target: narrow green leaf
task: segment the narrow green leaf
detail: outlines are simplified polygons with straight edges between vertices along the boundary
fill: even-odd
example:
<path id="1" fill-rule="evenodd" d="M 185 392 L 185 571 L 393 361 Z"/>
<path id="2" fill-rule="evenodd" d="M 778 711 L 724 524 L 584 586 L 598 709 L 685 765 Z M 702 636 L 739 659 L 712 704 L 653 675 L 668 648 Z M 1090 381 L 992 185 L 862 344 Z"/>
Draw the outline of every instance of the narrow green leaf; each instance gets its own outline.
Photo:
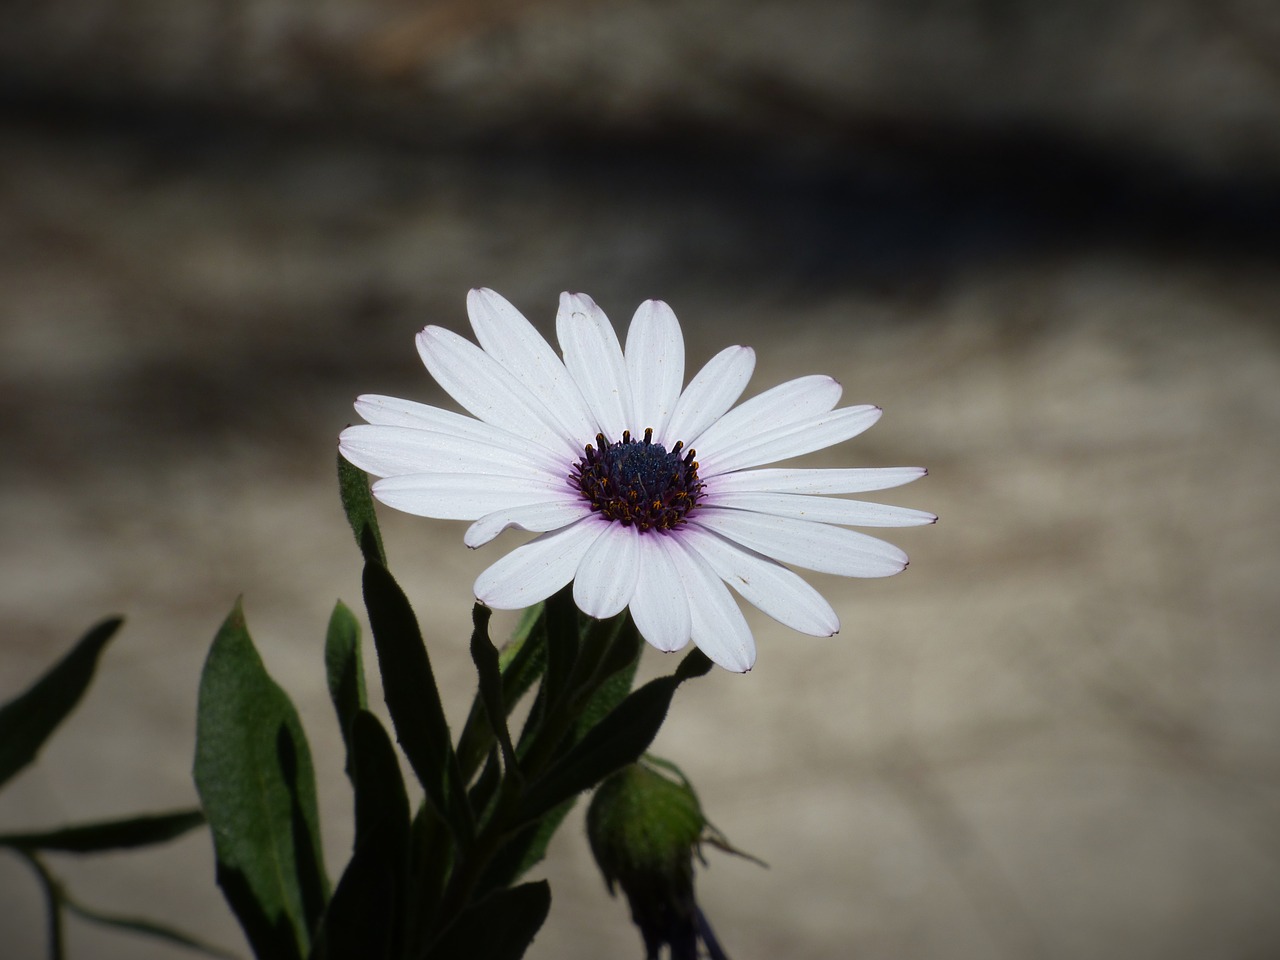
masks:
<path id="1" fill-rule="evenodd" d="M 353 777 L 350 727 L 357 712 L 367 707 L 367 697 L 361 652 L 359 624 L 349 608 L 339 601 L 334 609 L 329 622 L 326 639 L 325 656 L 327 680 L 331 700 L 335 708 L 347 753 L 346 771 L 349 777 Z"/>
<path id="2" fill-rule="evenodd" d="M 410 890 L 408 903 L 415 907 L 408 912 L 408 930 L 403 957 L 417 957 L 423 954 L 438 915 L 447 879 L 455 865 L 454 854 L 456 850 L 452 843 L 447 825 L 442 821 L 432 806 L 424 801 L 420 803 L 412 823 L 410 842 Z"/>
<path id="3" fill-rule="evenodd" d="M 395 750 L 377 718 L 367 711 L 359 711 L 352 720 L 353 779 L 356 791 L 356 833 L 353 855 L 338 884 L 322 922 L 312 957 L 336 960 L 355 957 L 382 960 L 399 956 L 403 940 L 409 881 L 410 826 L 409 805 Z"/>
<path id="4" fill-rule="evenodd" d="M 519 821 L 535 819 L 563 802 L 598 783 L 610 773 L 638 759 L 655 737 L 665 717 L 675 691 L 680 683 L 709 669 L 710 661 L 696 649 L 683 660 L 675 674 L 651 681 L 630 694 L 600 722 L 589 730 L 575 746 L 537 781 L 531 784 L 521 800 Z"/>
<path id="5" fill-rule="evenodd" d="M 553 709 L 557 709 L 566 693 L 578 660 L 580 639 L 579 612 L 572 594 L 572 584 L 568 584 L 546 601 L 547 645 L 546 693 L 548 705 Z"/>
<path id="6" fill-rule="evenodd" d="M 480 889 L 485 891 L 511 885 L 544 858 L 550 841 L 576 801 L 576 795 L 549 811 L 506 841 L 487 870 Z M 602 663 L 599 673 L 605 678 L 586 703 L 563 749 L 568 749 L 624 699 L 630 691 L 639 662 L 639 634 L 630 626 L 631 643 L 626 634 L 618 636 Z M 619 670 L 616 664 L 624 662 L 622 666 Z"/>
<path id="7" fill-rule="evenodd" d="M 5 846 L 79 853 L 136 847 L 167 842 L 206 822 L 201 810 L 187 810 L 176 812 L 85 824 L 41 832 L 15 833 L 0 835 L 0 846 Z"/>
<path id="8" fill-rule="evenodd" d="M 345 513 L 366 562 L 374 561 L 386 566 L 386 559 L 367 474 L 350 463 L 339 454 L 337 458 L 337 468 L 341 499 Z"/>
<path id="9" fill-rule="evenodd" d="M 471 654 L 477 669 L 479 680 L 479 695 L 489 720 L 490 727 L 497 737 L 507 775 L 519 778 L 519 769 L 506 721 L 508 711 L 504 704 L 502 676 L 499 663 L 499 654 L 489 637 L 488 626 L 491 612 L 488 607 L 478 603 L 473 606 L 473 632 L 471 640 Z"/>
<path id="10" fill-rule="evenodd" d="M 384 695 L 399 742 L 430 802 L 450 827 L 458 844 L 467 845 L 474 836 L 474 823 L 427 650 L 409 602 L 389 572 L 379 563 L 367 562 L 364 574 L 364 594 L 383 683 Z"/>
<path id="11" fill-rule="evenodd" d="M 120 617 L 105 620 L 95 626 L 53 667 L 22 694 L 0 707 L 0 784 L 5 783 L 34 759 L 47 739 L 76 705 L 91 681 L 100 653 L 123 622 Z"/>
<path id="12" fill-rule="evenodd" d="M 551 899 L 550 888 L 546 881 L 536 881 L 496 892 L 466 908 L 426 954 L 426 960 L 521 960 L 549 913 Z"/>
<path id="13" fill-rule="evenodd" d="M 213 642 L 200 682 L 194 778 L 214 837 L 218 881 L 258 958 L 281 960 L 305 956 L 329 894 L 319 835 L 313 770 L 309 750 L 298 716 L 286 693 L 268 675 L 248 633 L 238 602 Z"/>
<path id="14" fill-rule="evenodd" d="M 540 604 L 525 610 L 512 636 L 499 653 L 499 662 L 502 673 L 502 697 L 507 716 L 532 685 L 544 674 L 546 665 L 546 633 L 543 606 Z M 464 782 L 470 783 L 492 746 L 494 738 L 481 698 L 478 694 L 472 705 L 458 741 L 457 755 Z"/>

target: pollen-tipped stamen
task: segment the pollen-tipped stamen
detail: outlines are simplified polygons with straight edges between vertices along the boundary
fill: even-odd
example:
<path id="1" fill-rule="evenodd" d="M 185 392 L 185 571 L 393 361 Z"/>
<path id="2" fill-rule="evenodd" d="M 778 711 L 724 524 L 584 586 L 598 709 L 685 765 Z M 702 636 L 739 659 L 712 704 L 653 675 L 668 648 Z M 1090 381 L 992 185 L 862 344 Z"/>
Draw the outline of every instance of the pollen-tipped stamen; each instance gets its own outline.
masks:
<path id="1" fill-rule="evenodd" d="M 653 443 L 653 428 L 645 428 L 643 440 L 633 439 L 629 430 L 623 432 L 621 441 L 609 445 L 603 433 L 596 436 L 596 446 L 587 443 L 584 454 L 571 472 L 569 479 L 591 505 L 593 511 L 608 519 L 644 532 L 652 530 L 669 530 L 684 522 L 687 515 L 696 505 L 704 486 L 698 479 L 695 451 L 690 449 L 681 456 L 685 444 L 678 440 L 669 452 L 661 443 Z"/>

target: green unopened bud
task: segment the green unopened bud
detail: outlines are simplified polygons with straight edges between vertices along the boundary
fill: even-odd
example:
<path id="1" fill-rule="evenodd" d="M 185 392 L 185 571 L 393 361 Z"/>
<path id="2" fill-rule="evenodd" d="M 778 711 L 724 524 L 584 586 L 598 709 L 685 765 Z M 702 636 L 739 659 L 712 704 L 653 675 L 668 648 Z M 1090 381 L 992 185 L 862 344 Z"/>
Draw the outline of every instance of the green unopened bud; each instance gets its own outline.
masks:
<path id="1" fill-rule="evenodd" d="M 634 921 L 641 931 L 649 960 L 656 960 L 663 945 L 669 946 L 671 960 L 696 960 L 698 940 L 704 936 L 705 921 L 701 916 L 694 897 L 693 862 L 708 825 L 692 787 L 673 765 L 641 762 L 624 768 L 606 779 L 597 789 L 587 814 L 587 829 L 591 848 L 611 895 L 619 885 L 628 899 Z"/>

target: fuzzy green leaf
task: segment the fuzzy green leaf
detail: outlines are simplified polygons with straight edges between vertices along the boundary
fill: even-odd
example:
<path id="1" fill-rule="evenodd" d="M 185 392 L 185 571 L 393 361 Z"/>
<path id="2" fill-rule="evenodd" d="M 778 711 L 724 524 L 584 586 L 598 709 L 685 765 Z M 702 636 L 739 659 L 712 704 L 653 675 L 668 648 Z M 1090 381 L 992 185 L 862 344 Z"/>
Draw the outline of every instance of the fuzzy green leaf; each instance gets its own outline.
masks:
<path id="1" fill-rule="evenodd" d="M 341 499 L 344 511 L 366 562 L 374 561 L 386 566 L 386 559 L 367 474 L 350 463 L 340 453 L 337 458 L 337 468 Z"/>
<path id="2" fill-rule="evenodd" d="M 409 805 L 394 748 L 377 717 L 366 711 L 357 712 L 352 722 L 353 781 L 356 793 L 356 834 L 353 855 L 340 880 L 321 925 L 312 958 L 338 958 L 358 957 L 370 960 L 389 960 L 400 955 L 408 900 L 410 833 Z"/>
<path id="3" fill-rule="evenodd" d="M 549 911 L 551 898 L 549 886 L 546 881 L 536 881 L 496 892 L 466 908 L 426 954 L 426 960 L 520 960 L 543 924 Z"/>
<path id="4" fill-rule="evenodd" d="M 499 653 L 490 640 L 488 626 L 491 613 L 488 607 L 478 603 L 473 608 L 473 632 L 471 642 L 471 654 L 477 669 L 479 680 L 479 696 L 502 753 L 504 765 L 508 776 L 519 777 L 519 769 L 506 720 L 508 710 L 504 703 L 503 690 L 503 678 L 500 667 Z"/>
<path id="5" fill-rule="evenodd" d="M 323 866 L 312 764 L 309 749 L 298 716 L 286 693 L 269 677 L 248 633 L 238 602 L 213 642 L 200 682 L 194 778 L 214 837 L 218 880 L 257 957 L 284 960 L 305 956 L 329 893 Z"/>
<path id="6" fill-rule="evenodd" d="M 199 810 L 186 810 L 172 813 L 143 816 L 71 826 L 49 831 L 6 834 L 0 836 L 0 846 L 81 853 L 130 848 L 162 843 L 175 838 L 204 823 L 204 814 Z"/>
<path id="7" fill-rule="evenodd" d="M 534 820 L 577 794 L 594 786 L 615 770 L 638 759 L 648 747 L 660 729 L 676 689 L 684 680 L 706 673 L 712 665 L 705 655 L 696 649 L 686 656 L 674 674 L 651 681 L 630 694 L 594 727 L 538 780 L 530 785 L 521 800 L 519 821 Z"/>
<path id="8" fill-rule="evenodd" d="M 367 707 L 367 697 L 361 651 L 359 624 L 348 607 L 338 601 L 331 616 L 326 636 L 325 657 L 327 679 L 330 696 L 335 708 L 347 753 L 346 769 L 349 777 L 353 776 L 352 767 L 351 725 L 356 714 Z"/>
<path id="9" fill-rule="evenodd" d="M 364 594 L 383 683 L 384 696 L 399 742 L 429 800 L 452 830 L 456 841 L 465 846 L 474 837 L 474 823 L 425 643 L 407 598 L 385 567 L 375 562 L 366 563 L 364 575 Z"/>
<path id="10" fill-rule="evenodd" d="M 100 653 L 123 622 L 121 618 L 110 618 L 96 625 L 53 667 L 22 694 L 0 707 L 0 784 L 4 783 L 35 759 L 46 740 L 76 705 L 91 681 Z"/>

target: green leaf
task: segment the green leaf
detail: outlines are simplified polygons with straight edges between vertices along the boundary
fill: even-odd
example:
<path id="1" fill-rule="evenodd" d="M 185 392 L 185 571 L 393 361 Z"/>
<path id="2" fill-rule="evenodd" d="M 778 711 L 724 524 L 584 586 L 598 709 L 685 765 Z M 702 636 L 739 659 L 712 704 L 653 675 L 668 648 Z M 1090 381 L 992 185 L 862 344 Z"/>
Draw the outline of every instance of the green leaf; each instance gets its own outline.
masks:
<path id="1" fill-rule="evenodd" d="M 427 650 L 409 602 L 389 572 L 380 563 L 366 562 L 364 577 L 364 593 L 383 683 L 384 695 L 399 742 L 430 802 L 450 827 L 456 841 L 465 846 L 473 839 L 475 826 Z"/>
<path id="2" fill-rule="evenodd" d="M 527 827 L 520 830 L 505 843 L 486 872 L 480 889 L 487 890 L 510 885 L 544 858 L 550 841 L 576 801 L 575 795 L 543 815 Z M 628 633 L 618 637 L 602 662 L 600 672 L 605 678 L 591 696 L 581 713 L 567 743 L 569 748 L 617 706 L 629 693 L 638 666 L 640 638 L 632 625 Z"/>
<path id="3" fill-rule="evenodd" d="M 546 881 L 536 881 L 496 892 L 464 909 L 426 954 L 428 960 L 520 960 L 543 924 L 549 911 L 551 898 L 549 886 Z"/>
<path id="4" fill-rule="evenodd" d="M 311 756 L 298 716 L 286 693 L 268 675 L 248 633 L 239 602 L 216 636 L 203 670 L 199 693 L 194 777 L 214 837 L 218 880 L 257 957 L 284 960 L 305 956 L 328 897 L 328 883 L 323 867 Z"/>
<path id="5" fill-rule="evenodd" d="M 337 460 L 337 468 L 342 506 L 366 562 L 376 562 L 386 566 L 386 559 L 367 474 L 350 463 L 339 454 Z"/>
<path id="6" fill-rule="evenodd" d="M 696 649 L 685 657 L 675 674 L 651 681 L 630 694 L 594 727 L 538 780 L 530 785 L 521 800 L 519 820 L 531 820 L 541 816 L 561 803 L 598 783 L 615 770 L 638 759 L 653 740 L 662 724 L 676 689 L 684 680 L 707 673 L 712 663 Z"/>
<path id="7" fill-rule="evenodd" d="M 553 709 L 558 708 L 567 692 L 570 680 L 578 661 L 580 634 L 578 609 L 572 595 L 572 584 L 568 584 L 546 601 L 547 646 L 546 697 L 548 705 Z"/>
<path id="8" fill-rule="evenodd" d="M 388 960 L 399 955 L 408 903 L 410 832 L 409 804 L 394 747 L 378 719 L 366 710 L 356 713 L 352 727 L 353 780 L 356 791 L 356 835 L 353 855 L 340 880 L 317 935 L 313 958 L 362 958 Z"/>
<path id="9" fill-rule="evenodd" d="M 100 653 L 123 622 L 121 618 L 110 618 L 96 625 L 52 668 L 27 690 L 0 708 L 0 784 L 5 783 L 34 759 L 47 739 L 76 705 L 91 681 Z"/>
<path id="10" fill-rule="evenodd" d="M 502 701 L 508 717 L 515 704 L 544 673 L 546 665 L 546 633 L 543 606 L 540 604 L 525 610 L 512 636 L 499 653 L 499 662 L 502 673 Z M 493 744 L 494 738 L 481 698 L 477 695 L 458 741 L 457 755 L 464 782 L 470 783 Z"/>
<path id="11" fill-rule="evenodd" d="M 353 777 L 352 764 L 351 725 L 356 714 L 367 707 L 367 697 L 361 652 L 359 624 L 349 608 L 339 601 L 334 608 L 327 630 L 325 653 L 326 672 L 330 696 L 336 711 L 347 752 L 346 770 L 349 777 Z"/>
<path id="12" fill-rule="evenodd" d="M 519 778 L 519 769 L 506 721 L 508 711 L 504 704 L 503 679 L 500 668 L 498 651 L 489 638 L 488 625 L 491 613 L 488 607 L 478 603 L 473 606 L 473 632 L 471 642 L 471 654 L 477 669 L 479 680 L 479 695 L 489 720 L 489 726 L 496 735 L 508 776 Z"/>
<path id="13" fill-rule="evenodd" d="M 201 810 L 186 810 L 171 813 L 143 816 L 78 825 L 49 831 L 5 834 L 0 836 L 0 846 L 82 853 L 137 847 L 167 842 L 206 822 Z"/>

